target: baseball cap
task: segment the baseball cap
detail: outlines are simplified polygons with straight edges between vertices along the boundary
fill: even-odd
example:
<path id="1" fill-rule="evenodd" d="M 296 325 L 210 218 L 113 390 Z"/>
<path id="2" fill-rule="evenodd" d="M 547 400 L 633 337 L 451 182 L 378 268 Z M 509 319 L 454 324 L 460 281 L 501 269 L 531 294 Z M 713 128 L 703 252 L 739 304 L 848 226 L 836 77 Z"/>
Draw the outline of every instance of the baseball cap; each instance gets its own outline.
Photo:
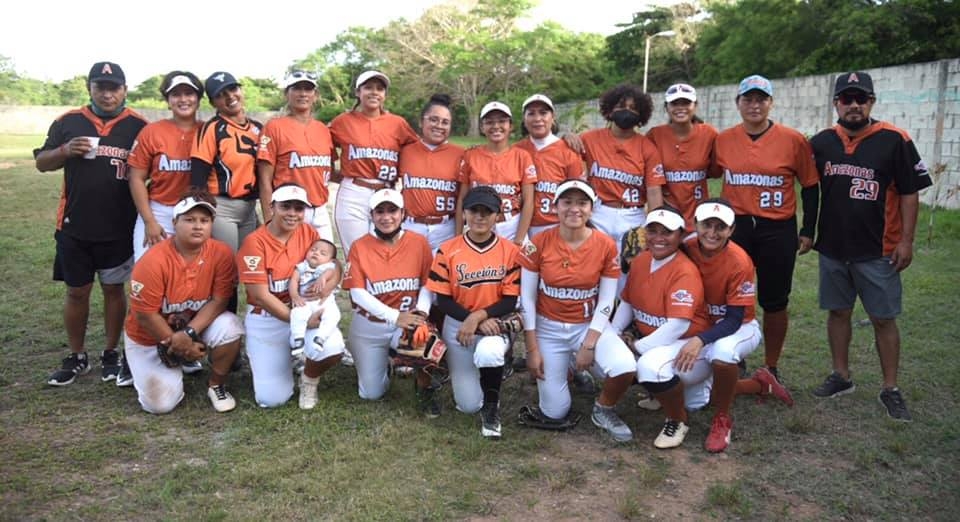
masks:
<path id="1" fill-rule="evenodd" d="M 299 201 L 310 207 L 312 206 L 309 201 L 306 190 L 298 185 L 294 185 L 282 185 L 273 192 L 271 200 L 273 202 Z"/>
<path id="2" fill-rule="evenodd" d="M 846 90 L 859 90 L 869 94 L 874 94 L 874 89 L 871 76 L 867 72 L 853 71 L 855 72 L 843 73 L 837 77 L 834 92 L 835 96 Z"/>
<path id="3" fill-rule="evenodd" d="M 176 75 L 170 80 L 170 84 L 164 92 L 164 94 L 168 94 L 175 88 L 180 85 L 188 85 L 199 93 L 202 93 L 202 90 L 200 86 L 194 84 L 192 80 L 188 76 L 184 75 Z"/>
<path id="4" fill-rule="evenodd" d="M 557 187 L 553 201 L 555 205 L 563 194 L 571 190 L 578 190 L 586 194 L 589 199 L 593 202 L 595 202 L 597 198 L 595 191 L 590 185 L 583 181 L 574 179 L 563 182 Z"/>
<path id="5" fill-rule="evenodd" d="M 493 111 L 499 111 L 503 112 L 512 119 L 512 113 L 509 107 L 505 104 L 497 101 L 487 103 L 481 110 L 480 115 L 481 120 L 483 118 L 488 114 Z"/>
<path id="6" fill-rule="evenodd" d="M 654 223 L 659 223 L 671 231 L 682 229 L 684 224 L 684 219 L 682 215 L 670 207 L 659 207 L 651 212 L 647 217 L 644 226 L 647 227 Z"/>
<path id="7" fill-rule="evenodd" d="M 116 63 L 104 61 L 95 63 L 91 68 L 88 77 L 88 82 L 110 82 L 119 85 L 125 85 L 125 75 L 121 67 Z"/>
<path id="8" fill-rule="evenodd" d="M 286 76 L 281 87 L 285 90 L 298 83 L 304 82 L 312 84 L 315 87 L 317 87 L 317 76 L 315 73 L 299 70 L 290 73 Z"/>
<path id="9" fill-rule="evenodd" d="M 752 75 L 745 78 L 739 83 L 738 92 L 738 96 L 743 95 L 750 91 L 758 90 L 769 96 L 773 97 L 773 86 L 770 80 L 760 75 Z"/>
<path id="10" fill-rule="evenodd" d="M 539 102 L 543 103 L 548 106 L 551 111 L 555 112 L 555 107 L 551 99 L 545 95 L 541 94 L 534 94 L 525 100 L 522 105 L 522 111 L 526 110 L 527 106 L 535 102 Z"/>
<path id="11" fill-rule="evenodd" d="M 369 204 L 371 209 L 374 209 L 382 203 L 391 203 L 400 209 L 404 209 L 404 202 L 403 197 L 399 191 L 388 188 L 377 190 L 370 198 Z"/>
<path id="12" fill-rule="evenodd" d="M 360 88 L 363 84 L 370 80 L 375 78 L 379 78 L 384 84 L 387 89 L 390 85 L 390 80 L 384 73 L 374 70 L 369 70 L 360 74 L 357 78 L 355 86 L 356 88 Z"/>
<path id="13" fill-rule="evenodd" d="M 216 210 L 215 206 L 208 202 L 201 199 L 197 199 L 193 197 L 186 197 L 178 202 L 174 207 L 173 212 L 173 217 L 176 218 L 184 214 L 197 207 L 203 207 L 209 210 L 212 216 L 216 216 Z"/>
<path id="14" fill-rule="evenodd" d="M 494 212 L 499 212 L 501 208 L 501 199 L 494 189 L 488 186 L 477 186 L 470 189 L 464 199 L 463 209 L 470 209 L 480 205 Z"/>
<path id="15" fill-rule="evenodd" d="M 695 212 L 695 218 L 697 222 L 703 222 L 709 219 L 714 218 L 718 219 L 728 226 L 734 225 L 735 215 L 733 210 L 729 205 L 716 201 L 708 201 L 697 206 Z"/>
<path id="16" fill-rule="evenodd" d="M 226 88 L 235 85 L 241 85 L 232 74 L 223 71 L 219 71 L 210 75 L 205 82 L 205 90 L 208 98 L 213 99 Z"/>
<path id="17" fill-rule="evenodd" d="M 665 101 L 668 103 L 680 99 L 685 99 L 693 102 L 697 102 L 697 96 L 695 88 L 688 84 L 683 83 L 679 83 L 670 86 L 665 93 Z"/>

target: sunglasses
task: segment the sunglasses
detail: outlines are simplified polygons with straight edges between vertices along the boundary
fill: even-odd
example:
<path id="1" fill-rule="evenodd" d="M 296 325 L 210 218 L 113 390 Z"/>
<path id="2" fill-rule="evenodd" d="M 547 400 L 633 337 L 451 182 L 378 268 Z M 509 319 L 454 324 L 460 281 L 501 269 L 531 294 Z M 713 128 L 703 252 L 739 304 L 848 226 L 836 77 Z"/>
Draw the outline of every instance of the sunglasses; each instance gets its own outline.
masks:
<path id="1" fill-rule="evenodd" d="M 690 86 L 685 84 L 677 84 L 668 88 L 665 95 L 669 96 L 678 93 L 686 93 L 691 94 L 696 91 Z"/>
<path id="2" fill-rule="evenodd" d="M 849 105 L 855 102 L 860 105 L 863 105 L 869 102 L 872 98 L 872 96 L 862 91 L 857 91 L 855 92 L 844 92 L 837 96 L 837 100 L 842 104 Z"/>
<path id="3" fill-rule="evenodd" d="M 293 80 L 310 80 L 317 81 L 317 74 L 300 70 L 301 71 L 295 71 L 289 74 L 289 78 Z"/>

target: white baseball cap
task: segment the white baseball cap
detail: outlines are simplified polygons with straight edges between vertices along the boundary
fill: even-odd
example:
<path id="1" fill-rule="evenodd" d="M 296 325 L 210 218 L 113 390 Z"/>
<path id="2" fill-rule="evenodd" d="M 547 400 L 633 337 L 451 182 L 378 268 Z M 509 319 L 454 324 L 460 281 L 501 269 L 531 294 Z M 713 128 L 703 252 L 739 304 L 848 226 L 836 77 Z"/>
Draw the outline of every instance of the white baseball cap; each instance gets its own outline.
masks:
<path id="1" fill-rule="evenodd" d="M 563 194 L 571 190 L 579 190 L 586 194 L 589 199 L 593 202 L 596 202 L 597 196 L 593 188 L 588 184 L 581 180 L 573 179 L 562 182 L 557 188 L 552 202 L 556 205 Z"/>
<path id="2" fill-rule="evenodd" d="M 522 105 L 522 111 L 525 111 L 528 105 L 537 102 L 543 103 L 548 106 L 551 111 L 555 113 L 555 107 L 551 99 L 545 95 L 541 94 L 534 94 L 525 100 Z"/>
<path id="3" fill-rule="evenodd" d="M 370 80 L 375 78 L 379 78 L 384 84 L 387 89 L 390 85 L 390 80 L 384 73 L 374 70 L 369 70 L 364 72 L 359 75 L 356 81 L 355 87 L 359 88 L 365 83 Z"/>
<path id="4" fill-rule="evenodd" d="M 285 77 L 281 87 L 285 90 L 298 83 L 304 82 L 312 84 L 316 88 L 318 84 L 317 77 L 315 73 L 299 70 L 290 73 Z"/>
<path id="5" fill-rule="evenodd" d="M 695 218 L 697 222 L 703 222 L 709 219 L 714 218 L 718 219 L 728 226 L 733 226 L 735 219 L 735 214 L 733 209 L 726 204 L 716 201 L 708 201 L 697 206 L 695 212 Z"/>
<path id="6" fill-rule="evenodd" d="M 300 201 L 309 207 L 312 207 L 305 189 L 297 185 L 284 185 L 274 190 L 271 200 L 273 202 Z"/>
<path id="7" fill-rule="evenodd" d="M 670 86 L 665 93 L 665 101 L 668 103 L 680 99 L 685 99 L 693 102 L 697 102 L 697 96 L 695 88 L 688 84 L 683 83 L 679 83 Z"/>
<path id="8" fill-rule="evenodd" d="M 488 114 L 493 111 L 499 111 L 503 112 L 512 119 L 512 113 L 509 107 L 505 104 L 498 101 L 490 102 L 483 106 L 480 113 L 480 118 L 482 119 Z"/>
<path id="9" fill-rule="evenodd" d="M 394 204 L 397 208 L 404 209 L 404 202 L 403 197 L 399 191 L 388 188 L 377 190 L 372 196 L 369 201 L 371 209 L 374 209 L 381 204 L 387 202 Z"/>
<path id="10" fill-rule="evenodd" d="M 192 197 L 186 197 L 180 201 L 174 206 L 173 213 L 173 217 L 176 218 L 184 214 L 197 207 L 201 207 L 205 208 L 215 217 L 216 213 L 216 209 L 214 205 L 208 202 Z"/>
<path id="11" fill-rule="evenodd" d="M 194 83 L 188 76 L 184 75 L 177 75 L 172 78 L 169 86 L 164 92 L 164 94 L 168 94 L 175 88 L 180 85 L 187 85 L 199 93 L 203 92 L 202 88 Z"/>
<path id="12" fill-rule="evenodd" d="M 683 228 L 684 224 L 684 219 L 682 215 L 672 209 L 664 207 L 653 210 L 647 217 L 644 226 L 647 227 L 654 223 L 659 223 L 671 231 L 675 231 Z"/>

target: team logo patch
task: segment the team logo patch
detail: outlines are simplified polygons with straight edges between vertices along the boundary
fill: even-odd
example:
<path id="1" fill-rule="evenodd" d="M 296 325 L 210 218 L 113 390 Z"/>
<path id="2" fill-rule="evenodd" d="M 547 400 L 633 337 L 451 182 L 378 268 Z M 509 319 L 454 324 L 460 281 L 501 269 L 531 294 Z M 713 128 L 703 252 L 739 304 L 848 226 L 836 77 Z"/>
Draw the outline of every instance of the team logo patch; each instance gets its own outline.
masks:
<path id="1" fill-rule="evenodd" d="M 265 147 L 270 143 L 271 139 L 269 136 L 263 135 L 265 136 L 261 136 L 260 145 L 261 147 Z"/>
<path id="2" fill-rule="evenodd" d="M 261 256 L 244 256 L 243 259 L 245 264 L 250 271 L 255 271 L 259 265 L 261 261 Z"/>
<path id="3" fill-rule="evenodd" d="M 848 77 L 847 81 L 849 82 L 847 83 L 859 83 L 860 81 L 858 75 L 855 73 L 851 73 Z"/>
<path id="4" fill-rule="evenodd" d="M 225 78 L 225 74 L 223 73 L 221 73 L 213 77 L 216 81 L 221 82 L 223 82 Z"/>
<path id="5" fill-rule="evenodd" d="M 694 298 L 691 293 L 684 289 L 679 289 L 671 295 L 671 299 L 672 299 L 674 303 L 683 304 L 691 304 L 694 302 Z"/>
<path id="6" fill-rule="evenodd" d="M 534 165 L 529 165 L 526 169 L 526 174 L 529 176 L 536 177 L 537 173 L 536 168 Z"/>
<path id="7" fill-rule="evenodd" d="M 112 68 L 109 63 L 105 63 L 102 67 L 101 74 L 108 74 L 112 75 L 113 73 Z"/>
<path id="8" fill-rule="evenodd" d="M 755 285 L 750 281 L 744 281 L 738 288 L 738 292 L 742 295 L 753 295 L 755 292 Z"/>
<path id="9" fill-rule="evenodd" d="M 527 256 L 533 255 L 537 250 L 537 247 L 531 242 L 526 242 L 523 246 L 523 254 Z"/>
<path id="10" fill-rule="evenodd" d="M 131 279 L 131 292 L 133 296 L 138 296 L 144 287 L 143 283 Z"/>

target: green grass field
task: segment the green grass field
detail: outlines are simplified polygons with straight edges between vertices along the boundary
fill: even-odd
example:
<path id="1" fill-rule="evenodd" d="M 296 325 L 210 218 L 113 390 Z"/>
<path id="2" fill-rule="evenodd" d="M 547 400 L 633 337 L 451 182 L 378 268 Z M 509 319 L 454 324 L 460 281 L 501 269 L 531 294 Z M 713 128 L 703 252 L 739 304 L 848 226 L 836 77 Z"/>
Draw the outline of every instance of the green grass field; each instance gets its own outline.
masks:
<path id="1" fill-rule="evenodd" d="M 364 402 L 358 399 L 354 371 L 338 367 L 321 379 L 319 408 L 308 412 L 297 410 L 296 399 L 276 410 L 262 410 L 254 404 L 249 368 L 233 376 L 229 386 L 240 403 L 233 413 L 215 414 L 205 396 L 205 376 L 185 377 L 187 398 L 170 416 L 151 416 L 140 411 L 134 389 L 99 383 L 99 366 L 66 389 L 51 388 L 44 381 L 67 351 L 60 317 L 64 288 L 49 279 L 53 254 L 53 226 L 61 173 L 38 174 L 26 156 L 42 140 L 2 139 L 0 230 L 0 356 L 0 520 L 199 520 L 450 520 L 654 519 L 673 520 L 954 520 L 960 510 L 960 420 L 957 416 L 960 361 L 955 355 L 960 328 L 952 313 L 960 308 L 960 212 L 939 210 L 933 245 L 918 242 L 913 266 L 905 274 L 905 312 L 900 321 L 903 343 L 901 382 L 915 421 L 903 425 L 886 419 L 878 400 L 880 373 L 870 327 L 855 328 L 851 358 L 857 392 L 835 400 L 816 400 L 808 392 L 830 371 L 823 315 L 816 307 L 816 253 L 799 259 L 791 307 L 792 323 L 781 368 L 798 404 L 793 408 L 741 398 L 736 403 L 733 442 L 726 454 L 710 455 L 701 448 L 712 416 L 710 410 L 691 414 L 691 430 L 683 447 L 666 453 L 651 446 L 664 418 L 635 406 L 636 387 L 618 408 L 635 433 L 635 441 L 618 446 L 598 432 L 587 419 L 592 397 L 575 395 L 574 410 L 587 415 L 575 430 L 560 434 L 528 430 L 515 423 L 518 407 L 535 401 L 536 389 L 523 373 L 508 379 L 504 393 L 504 439 L 498 443 L 481 440 L 477 418 L 454 411 L 449 389 L 443 390 L 444 416 L 430 421 L 416 414 L 411 380 L 395 379 L 384 401 Z M 95 290 L 88 339 L 93 356 L 103 343 L 99 294 Z"/>

